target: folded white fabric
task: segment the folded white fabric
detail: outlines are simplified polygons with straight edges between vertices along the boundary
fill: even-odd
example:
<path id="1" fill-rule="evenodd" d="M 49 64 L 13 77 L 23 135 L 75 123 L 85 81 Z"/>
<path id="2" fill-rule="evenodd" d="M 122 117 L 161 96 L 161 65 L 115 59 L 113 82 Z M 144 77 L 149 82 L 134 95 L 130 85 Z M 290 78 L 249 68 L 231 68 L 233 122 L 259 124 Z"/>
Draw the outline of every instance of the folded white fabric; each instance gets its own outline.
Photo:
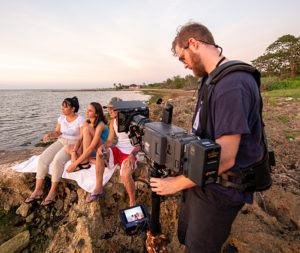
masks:
<path id="1" fill-rule="evenodd" d="M 63 178 L 72 180 L 76 181 L 79 186 L 80 187 L 86 191 L 91 193 L 95 187 L 96 183 L 95 170 L 95 165 L 91 163 L 91 168 L 87 169 L 85 169 L 70 173 L 65 172 L 66 169 L 69 165 L 71 161 L 69 161 L 65 164 L 64 171 L 62 177 Z M 28 160 L 23 162 L 12 167 L 12 169 L 18 172 L 29 173 L 36 173 L 38 162 L 39 156 L 33 156 Z M 104 171 L 103 180 L 103 186 L 109 181 L 113 174 L 115 169 L 118 165 L 116 165 L 111 168 L 106 167 Z M 51 175 L 52 173 L 52 164 L 50 164 L 48 173 Z"/>

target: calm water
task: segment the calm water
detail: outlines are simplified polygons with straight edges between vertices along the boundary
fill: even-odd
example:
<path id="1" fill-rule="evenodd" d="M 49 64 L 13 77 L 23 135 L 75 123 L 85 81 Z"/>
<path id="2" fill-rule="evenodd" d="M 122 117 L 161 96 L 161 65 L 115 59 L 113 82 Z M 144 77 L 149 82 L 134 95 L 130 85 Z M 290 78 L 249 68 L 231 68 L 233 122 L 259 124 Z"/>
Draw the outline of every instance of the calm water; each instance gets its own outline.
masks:
<path id="1" fill-rule="evenodd" d="M 116 96 L 121 98 L 124 100 L 138 100 L 145 101 L 149 99 L 149 96 L 137 91 L 91 91 L 93 92 L 71 91 L 58 92 L 52 91 L 28 90 L 0 90 L 0 150 L 14 150 L 28 148 L 33 148 L 35 144 L 41 142 L 43 136 L 50 131 L 54 131 L 56 126 L 58 117 L 61 115 L 61 105 L 63 100 L 68 97 L 78 96 L 80 106 L 79 114 L 85 117 L 85 111 L 90 102 L 98 102 L 104 106 L 110 98 Z"/>

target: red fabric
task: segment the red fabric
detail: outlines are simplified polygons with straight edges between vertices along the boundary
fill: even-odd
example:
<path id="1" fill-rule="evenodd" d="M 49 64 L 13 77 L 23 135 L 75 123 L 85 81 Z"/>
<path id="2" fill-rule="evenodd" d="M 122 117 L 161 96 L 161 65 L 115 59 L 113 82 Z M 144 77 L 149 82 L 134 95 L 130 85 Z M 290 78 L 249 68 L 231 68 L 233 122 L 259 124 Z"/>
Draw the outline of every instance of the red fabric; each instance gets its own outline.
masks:
<path id="1" fill-rule="evenodd" d="M 120 164 L 120 168 L 121 170 L 122 166 L 123 161 L 131 154 L 125 154 L 121 152 L 118 148 L 114 146 L 115 147 L 111 147 L 112 152 L 113 152 L 114 161 L 114 165 L 119 164 Z M 135 157 L 135 162 L 137 159 L 135 155 Z"/>

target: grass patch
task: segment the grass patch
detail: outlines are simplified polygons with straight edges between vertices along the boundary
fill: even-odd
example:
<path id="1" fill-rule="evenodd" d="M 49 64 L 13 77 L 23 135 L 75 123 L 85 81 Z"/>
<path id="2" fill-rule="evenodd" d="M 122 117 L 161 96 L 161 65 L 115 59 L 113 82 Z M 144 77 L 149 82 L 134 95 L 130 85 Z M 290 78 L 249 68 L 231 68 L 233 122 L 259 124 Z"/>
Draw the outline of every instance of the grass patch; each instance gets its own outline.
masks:
<path id="1" fill-rule="evenodd" d="M 16 212 L 15 214 L 16 208 L 13 208 L 8 211 L 4 210 L 5 209 L 0 209 L 0 227 L 4 226 L 5 225 L 16 216 Z"/>
<path id="2" fill-rule="evenodd" d="M 286 89 L 290 90 L 291 89 L 300 89 L 300 76 L 298 76 L 292 79 L 286 79 L 278 82 L 272 83 L 271 83 L 267 85 L 268 91 L 279 90 Z"/>
<path id="3" fill-rule="evenodd" d="M 286 124 L 288 120 L 287 117 L 281 117 L 280 119 L 283 124 Z"/>
<path id="4" fill-rule="evenodd" d="M 151 97 L 147 102 L 147 104 L 157 103 L 155 102 L 160 98 L 162 98 L 166 95 L 164 94 L 156 93 L 154 94 L 150 92 L 144 91 L 143 93 L 147 95 L 150 95 Z"/>
<path id="5" fill-rule="evenodd" d="M 264 118 L 268 118 L 272 116 L 271 113 L 267 112 L 262 112 L 263 119 Z"/>
<path id="6" fill-rule="evenodd" d="M 298 137 L 300 137 L 300 130 L 284 130 L 284 132 L 286 139 L 294 139 Z"/>
<path id="7" fill-rule="evenodd" d="M 273 97 L 285 97 L 300 98 L 300 87 L 292 89 L 286 89 L 274 90 L 267 92 L 263 92 L 262 95 L 264 97 L 270 98 Z"/>

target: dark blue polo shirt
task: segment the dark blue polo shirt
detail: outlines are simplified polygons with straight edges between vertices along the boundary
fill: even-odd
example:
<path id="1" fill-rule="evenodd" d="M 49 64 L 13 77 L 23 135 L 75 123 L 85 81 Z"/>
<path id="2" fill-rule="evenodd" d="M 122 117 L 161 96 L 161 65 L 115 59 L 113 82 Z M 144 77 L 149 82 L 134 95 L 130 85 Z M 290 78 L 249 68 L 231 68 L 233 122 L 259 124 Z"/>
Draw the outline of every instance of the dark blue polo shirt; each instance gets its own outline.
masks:
<path id="1" fill-rule="evenodd" d="M 209 90 L 208 97 L 206 138 L 214 140 L 224 135 L 230 135 L 241 134 L 241 139 L 238 152 L 236 158 L 235 165 L 229 170 L 237 171 L 241 168 L 249 166 L 257 161 L 261 153 L 261 145 L 260 147 L 261 133 L 260 104 L 259 91 L 254 77 L 249 73 L 238 71 L 228 74 L 215 85 L 210 85 Z M 253 194 L 248 192 L 243 193 L 239 190 L 229 187 L 224 187 L 218 184 L 209 184 L 207 187 L 232 201 L 249 203 L 253 203 Z M 193 131 L 195 131 L 195 121 L 201 119 L 201 100 L 203 99 L 204 85 L 199 90 L 199 96 L 193 122 Z M 197 115 L 199 110 L 199 117 Z"/>

